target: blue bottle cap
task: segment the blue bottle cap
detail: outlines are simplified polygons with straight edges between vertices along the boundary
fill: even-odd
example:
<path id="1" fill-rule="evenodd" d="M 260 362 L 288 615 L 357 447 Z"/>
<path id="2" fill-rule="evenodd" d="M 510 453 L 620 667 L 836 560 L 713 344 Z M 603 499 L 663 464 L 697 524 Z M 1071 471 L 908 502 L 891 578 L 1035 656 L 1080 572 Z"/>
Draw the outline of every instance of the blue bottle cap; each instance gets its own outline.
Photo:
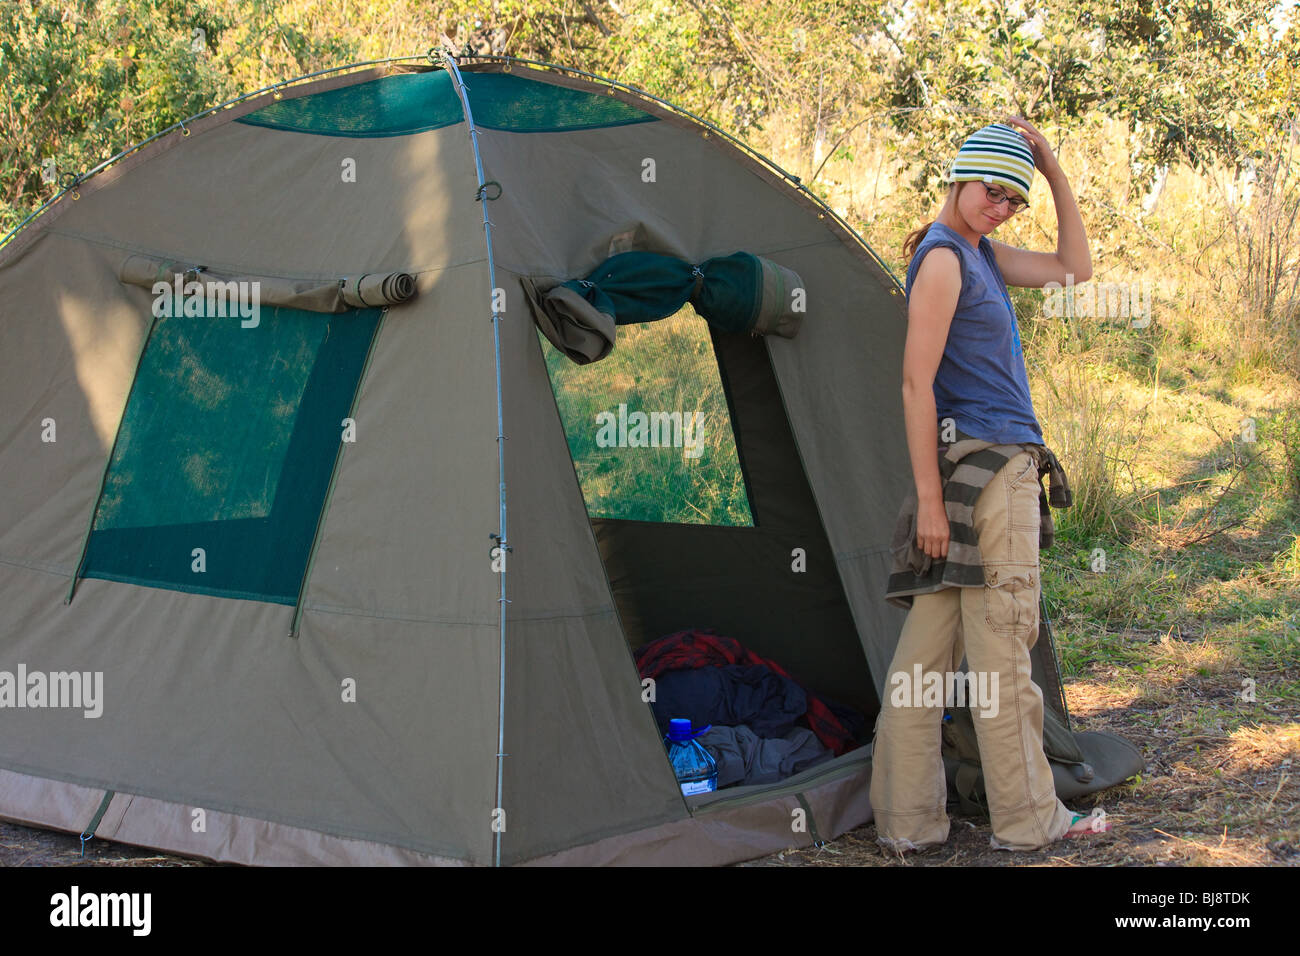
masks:
<path id="1" fill-rule="evenodd" d="M 670 725 L 668 735 L 669 740 L 673 742 L 683 742 L 691 740 L 711 730 L 711 724 L 692 731 L 691 719 L 685 718 L 675 718 L 670 720 Z"/>

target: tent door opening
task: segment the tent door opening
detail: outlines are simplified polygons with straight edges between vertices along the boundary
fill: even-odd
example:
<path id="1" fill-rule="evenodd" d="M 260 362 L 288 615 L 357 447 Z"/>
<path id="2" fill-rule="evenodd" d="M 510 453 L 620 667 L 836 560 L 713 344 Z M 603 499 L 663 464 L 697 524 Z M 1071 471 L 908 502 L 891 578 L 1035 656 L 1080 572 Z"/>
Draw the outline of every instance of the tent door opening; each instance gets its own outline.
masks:
<path id="1" fill-rule="evenodd" d="M 592 526 L 630 648 L 682 630 L 710 627 L 780 665 L 809 690 L 859 711 L 867 718 L 863 733 L 868 740 L 879 706 L 869 668 L 780 396 L 765 342 L 756 336 L 710 330 L 754 522 L 753 527 L 666 523 L 594 517 Z"/>

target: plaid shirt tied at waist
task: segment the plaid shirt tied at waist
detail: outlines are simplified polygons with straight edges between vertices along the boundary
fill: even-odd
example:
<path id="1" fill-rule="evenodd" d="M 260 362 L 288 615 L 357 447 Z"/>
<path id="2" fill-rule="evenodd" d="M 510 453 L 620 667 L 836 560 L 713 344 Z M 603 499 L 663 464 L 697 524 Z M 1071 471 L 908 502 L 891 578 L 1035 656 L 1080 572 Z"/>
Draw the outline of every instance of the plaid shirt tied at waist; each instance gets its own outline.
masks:
<path id="1" fill-rule="evenodd" d="M 917 495 L 914 487 L 901 506 L 891 545 L 893 563 L 886 595 L 887 602 L 906 609 L 912 606 L 912 595 L 930 593 L 949 587 L 983 587 L 986 581 L 973 520 L 974 506 L 986 484 L 1016 455 L 1028 451 L 1038 465 L 1040 524 L 1040 549 L 1050 548 L 1054 540 L 1054 526 L 1049 507 L 1070 508 L 1073 499 L 1068 480 L 1054 452 L 1044 445 L 1031 443 L 997 444 L 970 437 L 958 430 L 956 442 L 938 447 L 940 476 L 943 484 L 943 498 L 950 531 L 947 559 L 933 559 L 917 546 Z M 1049 477 L 1049 493 L 1042 490 L 1042 476 Z"/>

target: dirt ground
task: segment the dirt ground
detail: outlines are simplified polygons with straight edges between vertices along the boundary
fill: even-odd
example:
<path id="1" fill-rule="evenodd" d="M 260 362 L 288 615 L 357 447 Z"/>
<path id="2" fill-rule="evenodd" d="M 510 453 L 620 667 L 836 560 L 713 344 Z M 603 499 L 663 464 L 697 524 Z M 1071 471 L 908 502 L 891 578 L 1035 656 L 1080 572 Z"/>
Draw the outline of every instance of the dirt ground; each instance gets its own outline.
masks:
<path id="1" fill-rule="evenodd" d="M 1221 674 L 1206 678 L 1184 677 L 1175 688 L 1152 688 L 1137 694 L 1118 692 L 1108 674 L 1098 674 L 1099 679 L 1066 684 L 1066 693 L 1074 730 L 1106 730 L 1123 736 L 1140 747 L 1147 769 L 1133 781 L 1074 802 L 1071 808 L 1082 813 L 1101 805 L 1115 828 L 1111 832 L 1060 842 L 1040 852 L 1012 853 L 991 849 L 989 822 L 950 812 L 952 826 L 947 844 L 899 859 L 877 848 L 874 825 L 867 824 L 819 848 L 793 849 L 745 865 L 790 866 L 1300 866 L 1300 713 L 1268 713 L 1232 732 L 1179 734 L 1181 726 L 1205 727 L 1205 713 L 1232 708 L 1241 685 Z M 1293 683 L 1300 677 L 1300 669 L 1290 668 L 1270 676 L 1280 682 Z"/>

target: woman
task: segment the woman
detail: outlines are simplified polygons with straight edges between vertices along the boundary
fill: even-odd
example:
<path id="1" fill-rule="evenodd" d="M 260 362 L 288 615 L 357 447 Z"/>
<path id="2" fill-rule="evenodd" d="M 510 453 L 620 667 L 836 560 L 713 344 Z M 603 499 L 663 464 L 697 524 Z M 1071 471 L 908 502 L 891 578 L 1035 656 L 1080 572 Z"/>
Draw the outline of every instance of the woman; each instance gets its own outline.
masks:
<path id="1" fill-rule="evenodd" d="M 1073 815 L 1058 799 L 1042 744 L 1043 698 L 1031 677 L 1029 650 L 1037 638 L 1040 473 L 1059 472 L 1033 410 L 1018 330 L 1006 285 L 1043 288 L 1047 282 L 1086 281 L 1092 273 L 1087 239 L 1071 189 L 1045 138 L 1028 122 L 1012 117 L 974 132 L 960 148 L 945 177 L 952 185 L 936 221 L 908 235 L 903 251 L 912 256 L 907 277 L 909 327 L 904 351 L 903 394 L 906 430 L 916 494 L 905 503 L 899 526 L 906 556 L 896 550 L 888 598 L 910 609 L 890 670 L 891 682 L 910 681 L 917 670 L 942 676 L 956 671 L 964 654 L 976 686 L 993 698 L 972 704 L 996 848 L 1032 850 L 1064 837 L 1110 829 L 1102 817 Z M 949 826 L 940 742 L 943 704 L 886 693 L 876 731 L 871 794 L 879 842 L 899 852 L 946 841 Z M 986 238 L 1004 221 L 1027 205 L 1035 168 L 1052 188 L 1059 227 L 1056 253 L 1031 252 Z"/>

